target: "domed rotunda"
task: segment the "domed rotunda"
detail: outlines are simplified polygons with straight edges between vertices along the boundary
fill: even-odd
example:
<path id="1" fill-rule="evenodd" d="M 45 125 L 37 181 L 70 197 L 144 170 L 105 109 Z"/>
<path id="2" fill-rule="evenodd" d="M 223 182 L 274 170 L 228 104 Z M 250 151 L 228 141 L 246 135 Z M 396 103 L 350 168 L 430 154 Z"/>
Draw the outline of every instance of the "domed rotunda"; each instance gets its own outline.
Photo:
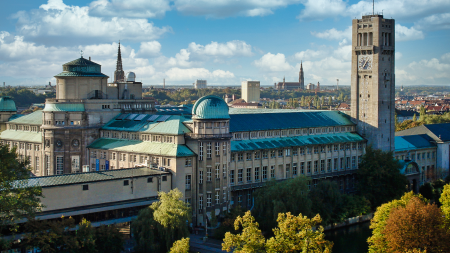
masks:
<path id="1" fill-rule="evenodd" d="M 193 119 L 230 119 L 228 106 L 223 99 L 217 96 L 211 95 L 200 97 L 194 105 L 192 111 Z"/>

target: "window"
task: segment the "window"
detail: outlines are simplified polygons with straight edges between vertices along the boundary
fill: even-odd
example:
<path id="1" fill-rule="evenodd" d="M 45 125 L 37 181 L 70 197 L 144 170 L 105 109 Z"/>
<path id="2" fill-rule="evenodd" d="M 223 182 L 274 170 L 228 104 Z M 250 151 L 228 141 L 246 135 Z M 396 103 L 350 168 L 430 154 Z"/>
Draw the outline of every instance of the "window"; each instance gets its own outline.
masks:
<path id="1" fill-rule="evenodd" d="M 199 184 L 203 184 L 203 171 L 199 171 Z"/>
<path id="2" fill-rule="evenodd" d="M 421 160 L 421 156 L 419 152 L 417 155 L 417 160 Z M 396 159 L 398 160 L 397 156 Z"/>
<path id="3" fill-rule="evenodd" d="M 260 160 L 261 156 L 261 153 L 259 152 L 255 152 L 254 154 L 255 158 L 253 159 L 257 160 Z"/>
<path id="4" fill-rule="evenodd" d="M 318 154 L 318 148 L 316 145 L 314 148 L 314 154 Z"/>
<path id="5" fill-rule="evenodd" d="M 268 151 L 262 151 L 262 155 L 263 159 L 268 159 Z"/>
<path id="6" fill-rule="evenodd" d="M 337 144 L 332 146 L 334 147 L 334 152 L 337 152 L 339 148 L 339 145 Z"/>
<path id="7" fill-rule="evenodd" d="M 243 153 L 238 153 L 238 161 L 243 161 Z"/>
<path id="8" fill-rule="evenodd" d="M 203 207 L 203 196 L 199 196 L 199 213 L 202 213 Z"/>
<path id="9" fill-rule="evenodd" d="M 268 167 L 267 166 L 263 166 L 262 171 L 262 178 L 263 180 L 267 180 L 267 169 Z"/>
<path id="10" fill-rule="evenodd" d="M 360 154 L 358 157 L 358 164 L 362 163 L 361 162 L 362 156 Z"/>
<path id="11" fill-rule="evenodd" d="M 62 156 L 57 156 L 56 159 L 56 174 L 58 175 L 62 175 L 64 172 L 64 157 Z"/>
<path id="12" fill-rule="evenodd" d="M 344 168 L 344 158 L 340 158 L 340 169 L 343 170 Z"/>
<path id="13" fill-rule="evenodd" d="M 211 193 L 207 193 L 207 207 L 211 207 L 211 202 L 212 198 L 211 200 L 212 195 L 211 197 L 212 194 Z"/>
<path id="14" fill-rule="evenodd" d="M 290 178 L 290 164 L 286 164 L 286 168 L 285 173 L 286 171 L 285 175 L 286 173 L 286 178 Z"/>
<path id="15" fill-rule="evenodd" d="M 162 176 L 162 181 L 167 181 L 167 176 Z"/>
<path id="16" fill-rule="evenodd" d="M 191 175 L 186 175 L 185 180 L 185 184 L 186 190 L 190 190 L 191 188 Z"/>
<path id="17" fill-rule="evenodd" d="M 231 154 L 231 162 L 235 162 L 236 160 L 236 155 L 235 154 Z"/>
<path id="18" fill-rule="evenodd" d="M 39 172 L 40 168 L 39 170 L 40 167 L 39 165 L 40 165 L 39 161 L 39 157 L 35 157 L 35 171 L 38 172 Z"/>
<path id="19" fill-rule="evenodd" d="M 300 155 L 305 155 L 305 148 L 300 148 Z"/>
<path id="20" fill-rule="evenodd" d="M 307 148 L 307 153 L 308 155 L 312 153 L 312 148 L 310 147 Z"/>
<path id="21" fill-rule="evenodd" d="M 288 157 L 289 157 L 291 153 L 291 149 L 286 149 L 285 152 L 285 156 Z"/>
<path id="22" fill-rule="evenodd" d="M 293 169 L 292 167 L 293 171 L 293 175 L 296 176 L 297 174 L 297 163 L 293 163 Z"/>
<path id="23" fill-rule="evenodd" d="M 252 153 L 246 153 L 246 159 L 247 161 L 251 161 L 252 159 Z"/>
<path id="24" fill-rule="evenodd" d="M 275 150 L 271 150 L 270 152 L 270 156 L 271 158 L 275 158 L 276 157 Z"/>
<path id="25" fill-rule="evenodd" d="M 223 201 L 225 204 L 226 200 L 226 191 L 224 190 L 222 191 L 223 197 Z"/>
<path id="26" fill-rule="evenodd" d="M 199 160 L 202 161 L 203 159 L 203 142 L 200 142 L 199 145 Z"/>
<path id="27" fill-rule="evenodd" d="M 234 184 L 234 170 L 230 170 L 230 184 Z"/>
<path id="28" fill-rule="evenodd" d="M 239 169 L 238 172 L 238 183 L 242 183 L 243 181 L 243 169 Z"/>
<path id="29" fill-rule="evenodd" d="M 207 168 L 207 181 L 210 182 L 212 178 L 212 169 L 211 168 Z"/>
<path id="30" fill-rule="evenodd" d="M 211 147 L 212 149 L 211 144 L 212 146 L 211 142 L 208 142 L 207 145 L 207 158 L 210 159 L 211 157 Z"/>
<path id="31" fill-rule="evenodd" d="M 298 156 L 298 148 L 293 148 L 293 151 L 292 149 L 293 156 Z"/>
<path id="32" fill-rule="evenodd" d="M 317 173 L 318 171 L 318 161 L 316 161 L 318 160 L 314 161 L 314 173 Z"/>
<path id="33" fill-rule="evenodd" d="M 128 186 L 129 184 L 129 180 L 124 180 L 123 183 L 124 186 Z"/>
<path id="34" fill-rule="evenodd" d="M 301 162 L 300 165 L 300 172 L 303 176 L 304 172 L 304 162 Z"/>
<path id="35" fill-rule="evenodd" d="M 190 157 L 186 158 L 185 159 L 185 166 L 188 167 L 192 166 L 192 158 Z"/>
<path id="36" fill-rule="evenodd" d="M 153 182 L 153 178 L 152 177 L 148 177 L 147 179 L 147 183 L 152 183 Z"/>
<path id="37" fill-rule="evenodd" d="M 430 152 L 427 152 L 427 159 L 431 158 L 430 157 Z"/>
<path id="38" fill-rule="evenodd" d="M 355 169 L 356 169 L 356 156 L 352 156 L 352 168 Z"/>
<path id="39" fill-rule="evenodd" d="M 33 146 L 35 147 L 35 151 L 40 151 L 40 146 L 38 145 Z"/>
<path id="40" fill-rule="evenodd" d="M 275 179 L 275 169 L 273 165 L 272 164 L 270 172 L 272 180 L 273 179 Z"/>
<path id="41" fill-rule="evenodd" d="M 254 176 L 255 178 L 255 182 L 259 181 L 260 180 L 259 176 L 260 178 L 259 172 L 260 174 L 260 167 L 255 167 L 255 172 Z"/>
<path id="42" fill-rule="evenodd" d="M 220 156 L 220 144 L 221 143 L 217 142 L 215 144 L 215 154 L 216 156 Z"/>
<path id="43" fill-rule="evenodd" d="M 325 146 L 321 146 L 320 149 L 321 149 L 321 153 L 325 153 L 326 151 L 326 147 Z"/>
<path id="44" fill-rule="evenodd" d="M 278 157 L 283 157 L 283 150 L 279 149 L 281 150 L 278 150 Z"/>
<path id="45" fill-rule="evenodd" d="M 223 142 L 223 155 L 226 155 L 227 153 L 227 143 L 225 142 Z"/>
<path id="46" fill-rule="evenodd" d="M 220 197 L 219 199 L 220 195 L 220 190 L 216 190 L 215 195 L 215 204 L 220 204 Z"/>
<path id="47" fill-rule="evenodd" d="M 247 182 L 251 182 L 251 168 L 247 168 L 246 173 L 246 180 Z"/>
<path id="48" fill-rule="evenodd" d="M 310 174 L 311 172 L 311 161 L 308 161 L 307 164 L 307 173 Z"/>
<path id="49" fill-rule="evenodd" d="M 344 150 L 345 146 L 344 148 L 345 145 L 344 144 L 340 144 L 340 150 Z"/>
<path id="50" fill-rule="evenodd" d="M 346 168 L 349 169 L 350 167 L 350 157 L 346 157 Z"/>
<path id="51" fill-rule="evenodd" d="M 362 142 L 359 142 L 358 145 L 358 149 L 361 150 L 362 148 Z"/>
<path id="52" fill-rule="evenodd" d="M 325 171 L 325 160 L 321 160 L 320 163 L 321 174 L 322 173 L 326 172 Z"/>
<path id="53" fill-rule="evenodd" d="M 89 186 L 86 184 L 87 185 L 82 185 L 82 190 L 84 191 L 89 190 Z"/>
<path id="54" fill-rule="evenodd" d="M 332 171 L 331 163 L 331 159 L 327 159 L 327 171 L 330 172 Z"/>
<path id="55" fill-rule="evenodd" d="M 352 150 L 356 150 L 356 143 L 352 143 Z"/>

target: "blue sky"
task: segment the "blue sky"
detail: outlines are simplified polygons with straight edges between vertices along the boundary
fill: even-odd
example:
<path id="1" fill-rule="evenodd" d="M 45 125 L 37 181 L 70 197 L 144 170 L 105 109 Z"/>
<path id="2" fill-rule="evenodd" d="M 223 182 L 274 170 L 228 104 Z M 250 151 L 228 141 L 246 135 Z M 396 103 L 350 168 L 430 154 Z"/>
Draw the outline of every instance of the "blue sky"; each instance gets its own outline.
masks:
<path id="1" fill-rule="evenodd" d="M 82 49 L 85 56 L 102 65 L 102 72 L 111 76 L 115 68 L 118 42 L 122 43 L 123 66 L 126 72 L 133 71 L 145 85 L 160 85 L 165 77 L 167 85 L 190 85 L 197 79 L 205 79 L 212 85 L 239 85 L 242 80 L 260 80 L 262 85 L 272 85 L 286 77 L 286 81 L 297 81 L 300 62 L 303 61 L 306 82 L 334 85 L 336 79 L 340 79 L 340 85 L 350 85 L 351 33 L 351 19 L 372 11 L 372 1 L 312 0 L 97 0 L 90 1 L 72 0 L 50 0 L 46 1 L 25 0 L 21 1 L 3 1 L 0 10 L 0 81 L 12 85 L 41 85 L 55 80 L 53 76 L 62 71 L 62 64 L 79 57 Z M 375 12 L 383 12 L 384 17 L 396 19 L 396 85 L 450 85 L 450 0 L 384 0 L 375 2 Z"/>

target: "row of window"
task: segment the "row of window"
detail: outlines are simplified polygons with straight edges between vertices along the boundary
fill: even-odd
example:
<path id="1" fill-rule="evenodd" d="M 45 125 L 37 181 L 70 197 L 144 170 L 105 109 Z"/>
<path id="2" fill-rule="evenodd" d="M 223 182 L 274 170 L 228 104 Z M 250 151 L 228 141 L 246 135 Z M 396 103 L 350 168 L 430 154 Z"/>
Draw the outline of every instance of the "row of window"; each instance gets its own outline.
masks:
<path id="1" fill-rule="evenodd" d="M 417 161 L 428 159 L 430 159 L 430 153 L 433 160 L 435 157 L 435 151 L 432 152 L 429 152 L 417 153 Z M 402 159 L 400 160 L 405 160 L 405 155 L 400 155 L 402 156 L 396 156 L 395 159 L 399 160 L 400 157 Z M 415 161 L 416 159 L 416 154 L 411 154 L 411 160 Z"/>
<path id="2" fill-rule="evenodd" d="M 144 134 L 134 133 L 122 132 L 118 132 L 102 131 L 101 134 L 102 137 L 107 138 L 127 139 L 132 140 L 137 140 L 150 141 L 157 142 L 170 143 L 174 143 L 175 138 L 173 137 L 175 136 L 156 135 Z"/>
<path id="3" fill-rule="evenodd" d="M 358 156 L 358 161 L 355 155 L 351 157 L 345 157 L 330 159 L 326 159 L 296 163 L 293 163 L 291 169 L 291 164 L 281 165 L 276 166 L 276 165 L 267 166 L 251 168 L 241 169 L 237 169 L 237 183 L 243 183 L 245 178 L 245 183 L 258 182 L 262 180 L 275 179 L 280 176 L 282 177 L 277 179 L 291 178 L 292 176 L 303 175 L 308 175 L 322 173 L 327 173 L 340 170 L 356 169 L 358 164 L 361 162 L 361 156 Z M 235 184 L 235 170 L 230 170 L 230 184 Z M 278 166 L 278 171 L 275 170 Z"/>
<path id="4" fill-rule="evenodd" d="M 9 129 L 14 130 L 21 130 L 26 131 L 39 132 L 41 127 L 37 126 L 21 125 L 9 124 Z"/>
<path id="5" fill-rule="evenodd" d="M 227 168 L 226 164 L 220 165 L 221 164 L 216 164 L 214 171 L 214 175 L 213 174 L 213 169 L 210 167 L 206 169 L 206 180 L 207 182 L 211 182 L 213 177 L 213 175 L 215 179 L 220 179 L 221 174 L 224 177 L 222 178 L 226 178 L 227 172 Z M 199 184 L 203 184 L 204 182 L 204 171 L 200 169 L 199 172 Z M 189 181 L 189 190 L 190 188 L 190 175 L 188 175 L 187 177 L 186 175 L 186 187 L 188 187 L 188 183 Z M 188 176 L 189 176 L 189 180 L 188 181 Z"/>
<path id="6" fill-rule="evenodd" d="M 354 143 L 338 144 L 323 146 L 304 147 L 298 148 L 292 148 L 264 151 L 260 151 L 243 153 L 231 154 L 231 161 L 234 162 L 236 161 L 236 157 L 238 162 L 244 160 L 244 154 L 245 156 L 245 160 L 249 161 L 253 160 L 266 159 L 270 158 L 295 156 L 308 154 L 309 155 L 313 153 L 315 154 L 322 153 L 327 153 L 337 152 L 340 150 L 357 150 L 355 149 L 362 150 L 362 142 L 358 143 Z"/>
<path id="7" fill-rule="evenodd" d="M 128 154 L 124 153 L 120 154 L 113 152 L 109 155 L 110 160 L 128 161 L 127 160 L 127 156 L 129 162 L 137 163 L 138 162 L 142 164 L 150 160 L 153 164 L 160 165 L 160 158 L 162 162 L 161 166 L 170 166 L 171 164 L 171 159 L 169 158 L 157 157 L 153 157 L 141 155 Z M 104 159 L 108 160 L 108 152 L 104 151 L 99 151 L 91 150 L 90 157 L 91 158 L 95 158 Z M 190 164 L 191 158 L 189 158 L 189 165 L 185 166 L 191 166 Z M 187 160 L 186 163 L 187 164 Z"/>
<path id="8" fill-rule="evenodd" d="M 229 126 L 229 122 L 227 121 L 225 122 L 194 122 L 194 127 L 195 127 L 199 126 L 197 127 L 201 129 L 205 128 L 208 129 L 215 127 L 213 128 L 225 128 Z"/>
<path id="9" fill-rule="evenodd" d="M 207 159 L 211 159 L 212 157 L 212 149 L 214 146 L 214 154 L 217 158 L 217 156 L 220 156 L 222 149 L 222 154 L 225 155 L 227 154 L 227 148 L 228 150 L 227 143 L 228 142 L 205 142 L 207 143 L 200 142 L 199 145 L 199 159 L 201 162 L 204 158 L 204 146 L 206 146 L 206 157 Z"/>
<path id="10" fill-rule="evenodd" d="M 34 144 L 15 142 L 0 140 L 0 144 L 2 145 L 6 145 L 5 144 L 11 147 L 18 147 L 18 149 L 23 150 L 23 149 L 27 150 L 31 150 L 40 151 L 40 145 L 38 144 Z"/>
<path id="11" fill-rule="evenodd" d="M 283 136 L 297 136 L 308 135 L 321 134 L 330 133 L 347 132 L 354 131 L 354 126 L 342 126 L 337 127 L 332 127 L 310 128 L 301 129 L 281 130 L 266 131 L 244 132 L 233 133 L 233 138 L 236 140 L 245 139 L 249 139 L 249 136 L 251 139 L 258 138 L 269 138 Z"/>
<path id="12" fill-rule="evenodd" d="M 215 190 L 214 201 L 216 205 L 220 204 L 220 200 L 222 199 L 222 203 L 225 203 L 227 198 L 227 195 L 226 190 Z M 212 193 L 207 193 L 206 196 L 206 207 L 211 207 L 212 205 Z M 199 198 L 199 204 L 198 202 L 199 209 L 199 213 L 202 213 L 203 211 L 204 206 L 203 199 L 203 195 L 200 195 Z"/>

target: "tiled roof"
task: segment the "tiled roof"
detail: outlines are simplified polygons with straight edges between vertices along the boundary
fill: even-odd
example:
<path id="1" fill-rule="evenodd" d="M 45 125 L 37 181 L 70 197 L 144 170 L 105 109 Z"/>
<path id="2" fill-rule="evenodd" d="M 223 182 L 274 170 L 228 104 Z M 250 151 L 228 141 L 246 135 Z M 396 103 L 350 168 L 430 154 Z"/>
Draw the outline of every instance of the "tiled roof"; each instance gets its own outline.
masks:
<path id="1" fill-rule="evenodd" d="M 355 133 L 337 133 L 333 134 L 318 135 L 306 136 L 284 137 L 279 138 L 265 139 L 256 139 L 235 141 L 231 141 L 231 152 L 247 151 L 265 149 L 274 149 L 279 148 L 300 146 L 313 145 L 318 145 L 316 144 L 324 145 L 328 144 L 337 143 L 356 142 L 365 140 L 362 137 Z"/>
<path id="2" fill-rule="evenodd" d="M 9 121 L 8 123 L 24 124 L 37 125 L 42 125 L 42 110 L 39 110 L 34 112 Z"/>
<path id="3" fill-rule="evenodd" d="M 102 127 L 103 131 L 104 130 L 127 131 L 132 132 L 141 132 L 148 133 L 167 134 L 176 135 L 192 132 L 182 123 L 187 120 L 184 116 L 176 115 L 159 115 L 159 116 L 151 114 L 140 114 L 134 118 L 141 117 L 141 120 L 127 120 L 125 119 L 129 116 L 133 114 L 120 114 Z M 146 121 L 153 116 L 157 117 L 150 121 Z M 160 122 L 157 121 L 162 118 L 166 118 L 164 121 Z M 126 120 L 120 120 L 119 118 L 123 118 Z"/>
<path id="4" fill-rule="evenodd" d="M 132 140 L 116 139 L 112 139 L 100 138 L 93 142 L 88 148 L 114 151 L 129 152 L 154 155 L 159 155 L 177 157 L 194 156 L 194 154 L 188 147 L 184 145 L 165 143 L 158 143 L 146 141 Z"/>
<path id="5" fill-rule="evenodd" d="M 426 134 L 421 134 L 419 135 L 397 136 L 395 138 L 395 150 L 396 152 L 400 151 L 411 150 L 436 147 L 436 144 L 429 142 L 434 140 Z"/>
<path id="6" fill-rule="evenodd" d="M 84 104 L 53 104 L 48 103 L 46 104 L 45 105 L 45 109 L 44 107 L 43 111 L 80 111 L 85 111 L 85 109 Z"/>
<path id="7" fill-rule="evenodd" d="M 279 129 L 292 129 L 296 128 L 319 127 L 335 126 L 354 125 L 346 115 L 337 111 L 310 111 L 288 110 L 281 110 L 253 109 L 251 110 L 246 110 L 245 113 L 239 114 L 235 114 L 240 110 L 232 110 L 230 123 L 230 132 L 253 131 Z"/>
<path id="8" fill-rule="evenodd" d="M 42 133 L 40 132 L 35 132 L 15 130 L 6 130 L 0 133 L 0 139 L 5 140 L 10 140 L 19 141 L 30 142 L 41 143 L 42 141 Z"/>
<path id="9" fill-rule="evenodd" d="M 28 181 L 28 186 L 36 186 L 47 187 L 61 185 L 74 184 L 78 184 L 94 182 L 98 181 L 115 180 L 126 178 L 148 176 L 166 174 L 170 172 L 164 172 L 144 167 L 143 168 L 121 169 L 116 170 L 100 171 L 60 175 L 39 177 L 30 178 Z"/>
<path id="10" fill-rule="evenodd" d="M 64 65 L 63 63 L 63 67 L 65 65 L 79 65 L 86 66 L 91 65 L 100 66 L 100 64 L 98 64 L 85 58 L 81 57 L 79 58 L 74 60 L 66 63 Z"/>

